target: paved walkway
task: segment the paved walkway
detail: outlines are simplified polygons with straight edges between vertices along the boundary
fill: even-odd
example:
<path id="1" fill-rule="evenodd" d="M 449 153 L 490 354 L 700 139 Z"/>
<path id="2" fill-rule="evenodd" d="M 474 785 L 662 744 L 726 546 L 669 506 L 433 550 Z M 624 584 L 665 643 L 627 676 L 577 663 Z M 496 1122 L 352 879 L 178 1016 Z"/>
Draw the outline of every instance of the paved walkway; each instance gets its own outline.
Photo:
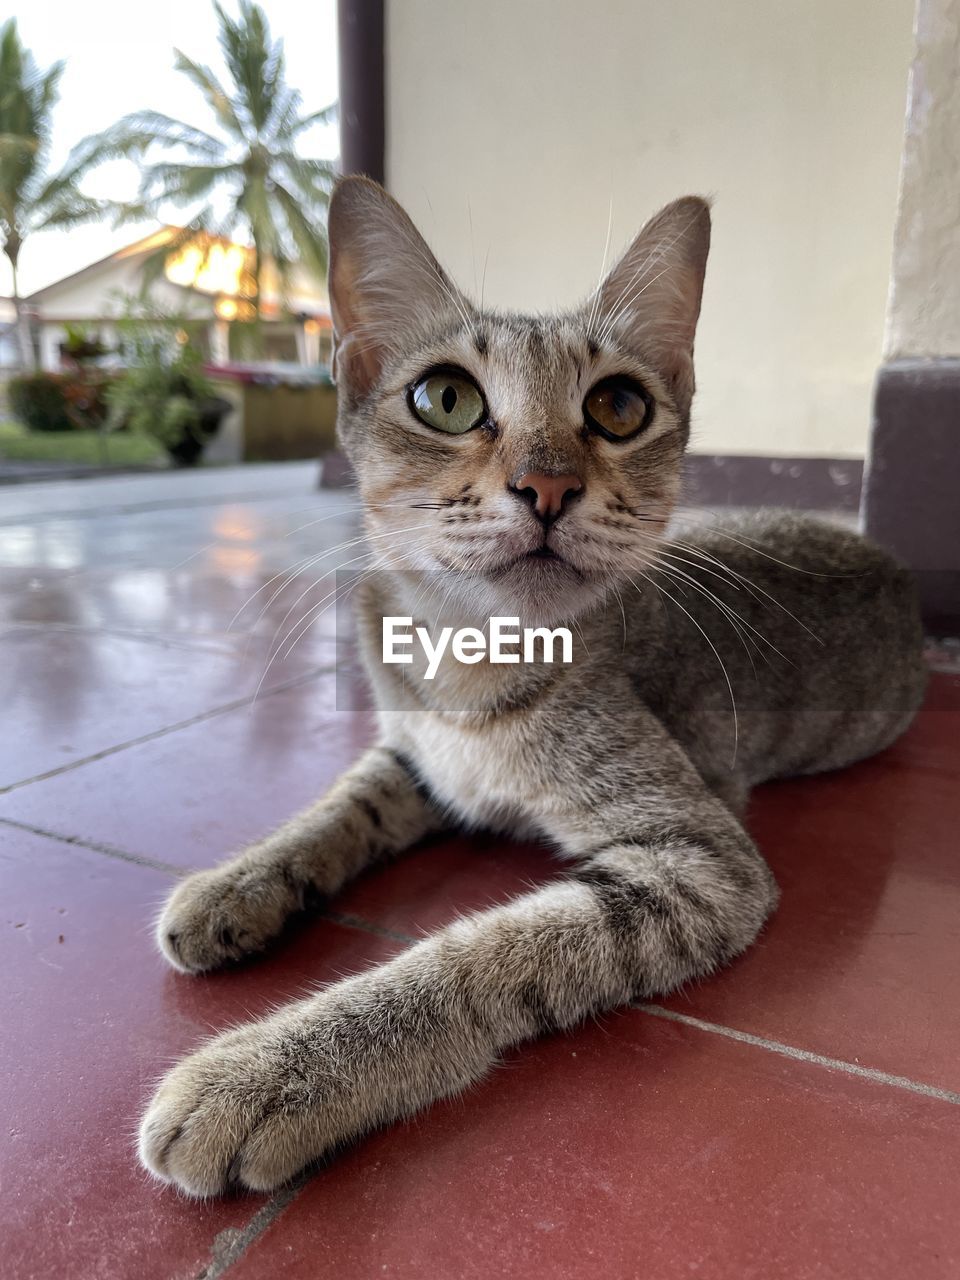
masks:
<path id="1" fill-rule="evenodd" d="M 274 1277 L 453 1280 L 504 1277 L 742 1280 L 745 1276 L 947 1280 L 960 1274 L 960 860 L 957 849 L 960 772 L 960 677 L 937 675 L 921 720 L 892 751 L 841 774 L 769 786 L 756 796 L 749 822 L 783 886 L 783 905 L 758 946 L 725 973 L 673 999 L 623 1012 L 520 1050 L 472 1093 L 364 1141 L 281 1194 L 193 1204 L 150 1182 L 135 1164 L 132 1138 L 140 1109 L 164 1066 L 212 1032 L 384 957 L 461 912 L 500 900 L 558 874 L 546 851 L 479 837 L 439 841 L 360 881 L 316 918 L 294 929 L 260 962 L 201 979 L 172 974 L 153 951 L 150 922 L 177 874 L 211 864 L 315 797 L 360 750 L 370 734 L 363 717 L 335 708 L 331 615 L 324 614 L 285 660 L 269 664 L 275 639 L 330 589 L 323 561 L 286 588 L 274 574 L 353 535 L 354 496 L 316 491 L 314 464 L 293 465 L 10 488 L 0 493 L 0 867 L 3 879 L 0 1073 L 4 1104 L 0 1270 L 9 1277 L 264 1280 Z"/>

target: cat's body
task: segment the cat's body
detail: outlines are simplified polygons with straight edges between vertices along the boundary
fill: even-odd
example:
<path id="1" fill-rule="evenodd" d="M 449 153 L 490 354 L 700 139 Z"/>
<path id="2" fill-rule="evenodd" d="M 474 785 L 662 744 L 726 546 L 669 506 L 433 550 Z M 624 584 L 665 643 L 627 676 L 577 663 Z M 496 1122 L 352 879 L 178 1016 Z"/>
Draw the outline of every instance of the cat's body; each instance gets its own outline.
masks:
<path id="1" fill-rule="evenodd" d="M 477 312 L 448 281 L 403 213 L 373 184 L 351 179 L 340 187 L 331 212 L 332 294 L 339 346 L 340 433 L 358 472 L 374 554 L 370 573 L 357 592 L 361 639 L 380 714 L 381 738 L 319 804 L 227 865 L 189 878 L 174 893 L 157 929 L 161 948 L 176 967 L 195 972 L 261 948 L 312 894 L 330 894 L 365 866 L 453 823 L 545 838 L 568 863 L 568 876 L 509 904 L 457 922 L 388 963 L 212 1041 L 167 1076 L 142 1123 L 140 1152 L 149 1169 L 198 1195 L 237 1185 L 271 1188 L 335 1145 L 469 1085 L 512 1043 L 706 975 L 749 946 L 777 901 L 773 879 L 738 819 L 751 786 L 767 778 L 839 767 L 885 747 L 911 720 L 925 687 L 920 628 L 910 579 L 883 553 L 842 528 L 781 514 L 668 536 L 693 387 L 691 353 L 710 224 L 702 201 L 681 200 L 651 222 L 584 311 L 542 320 Z M 551 627 L 570 620 L 575 638 L 572 664 L 463 665 L 448 654 L 429 682 L 418 658 L 403 668 L 379 662 L 382 617 L 410 616 L 427 626 L 481 624 L 493 613 Z"/>
<path id="2" fill-rule="evenodd" d="M 440 624 L 416 592 L 388 573 L 365 584 L 358 593 L 368 670 L 378 691 L 383 734 L 410 760 L 438 803 L 459 822 L 514 834 L 550 835 L 536 805 L 569 768 L 586 781 L 600 772 L 605 751 L 615 750 L 610 735 L 611 712 L 649 711 L 679 745 L 709 787 L 739 812 L 750 788 L 769 779 L 838 768 L 874 753 L 900 735 L 915 713 L 926 682 L 912 580 L 882 552 L 843 527 L 784 512 L 725 519 L 720 528 L 694 526 L 676 531 L 686 549 L 666 553 L 685 576 L 679 579 L 654 571 L 636 588 L 583 618 L 575 634 L 572 666 L 485 665 L 465 670 L 447 653 L 431 683 L 422 679 L 423 658 L 411 668 L 380 664 L 381 617 L 408 614 Z M 626 792 L 637 761 L 620 757 L 615 763 Z"/>

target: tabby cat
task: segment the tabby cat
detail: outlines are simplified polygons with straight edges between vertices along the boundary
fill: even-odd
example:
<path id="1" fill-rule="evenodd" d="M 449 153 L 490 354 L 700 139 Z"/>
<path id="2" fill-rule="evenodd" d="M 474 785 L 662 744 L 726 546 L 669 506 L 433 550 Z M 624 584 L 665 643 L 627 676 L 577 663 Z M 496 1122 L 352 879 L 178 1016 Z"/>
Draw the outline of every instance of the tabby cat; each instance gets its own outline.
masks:
<path id="1" fill-rule="evenodd" d="M 357 474 L 375 566 L 356 590 L 361 636 L 381 722 L 378 740 L 318 803 L 228 863 L 187 877 L 174 891 L 158 922 L 158 946 L 176 970 L 198 973 L 259 950 L 315 895 L 329 896 L 365 868 L 450 825 L 542 838 L 568 863 L 566 875 L 507 904 L 461 919 L 385 963 L 209 1041 L 165 1076 L 141 1124 L 140 1157 L 155 1175 L 198 1197 L 236 1186 L 267 1191 L 339 1144 L 471 1086 L 515 1043 L 705 977 L 749 947 L 778 901 L 774 879 L 739 820 L 750 788 L 765 779 L 834 769 L 884 748 L 911 722 L 925 688 L 920 626 L 910 579 L 887 555 L 847 530 L 793 515 L 768 515 L 679 534 L 666 528 L 677 499 L 694 385 L 693 346 L 709 243 L 709 206 L 697 197 L 680 198 L 649 221 L 585 306 L 562 315 L 503 315 L 472 304 L 446 275 L 401 207 L 373 181 L 350 176 L 334 192 L 329 223 L 340 438 Z M 573 662 L 463 665 L 448 654 L 431 682 L 419 666 L 381 663 L 381 618 L 407 615 L 432 631 L 447 623 L 482 626 L 493 615 L 573 628 Z"/>

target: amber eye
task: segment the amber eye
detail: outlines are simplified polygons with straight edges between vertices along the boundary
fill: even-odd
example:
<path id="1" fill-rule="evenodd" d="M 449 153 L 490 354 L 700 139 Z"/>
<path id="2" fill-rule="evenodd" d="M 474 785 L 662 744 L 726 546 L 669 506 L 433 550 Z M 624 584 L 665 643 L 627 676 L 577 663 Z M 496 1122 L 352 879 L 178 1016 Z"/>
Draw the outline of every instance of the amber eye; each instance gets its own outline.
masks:
<path id="1" fill-rule="evenodd" d="M 638 383 L 629 377 L 619 376 L 602 380 L 590 392 L 584 401 L 583 410 L 588 426 L 605 438 L 616 441 L 626 440 L 637 434 L 648 422 L 652 412 L 652 398 Z"/>
<path id="2" fill-rule="evenodd" d="M 452 434 L 463 434 L 480 424 L 488 416 L 482 393 L 470 377 L 461 371 L 439 369 L 426 375 L 410 389 L 410 405 L 417 417 L 428 426 Z"/>

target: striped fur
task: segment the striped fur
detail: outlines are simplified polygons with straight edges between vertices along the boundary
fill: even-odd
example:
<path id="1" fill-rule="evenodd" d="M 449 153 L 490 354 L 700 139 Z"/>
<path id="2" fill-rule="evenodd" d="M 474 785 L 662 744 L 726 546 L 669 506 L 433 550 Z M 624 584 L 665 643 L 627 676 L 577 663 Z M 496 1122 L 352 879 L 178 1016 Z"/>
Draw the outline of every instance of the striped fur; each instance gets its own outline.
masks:
<path id="1" fill-rule="evenodd" d="M 748 948 L 777 902 L 775 882 L 739 819 L 750 788 L 766 778 L 837 767 L 882 748 L 907 726 L 924 691 L 920 632 L 911 584 L 889 558 L 851 533 L 797 517 L 761 517 L 714 530 L 668 534 L 693 389 L 692 346 L 710 224 L 703 201 L 680 200 L 649 224 L 591 301 L 570 316 L 505 318 L 473 307 L 441 270 L 407 218 L 378 187 L 355 178 L 342 184 L 331 209 L 332 297 L 339 341 L 340 433 L 358 471 L 377 563 L 357 595 L 361 640 L 380 715 L 380 740 L 319 803 L 231 862 L 187 878 L 173 894 L 158 925 L 158 945 L 178 970 L 197 972 L 261 949 L 310 900 L 331 895 L 363 868 L 450 824 L 542 837 L 566 860 L 567 874 L 555 883 L 450 925 L 385 964 L 209 1041 L 165 1077 L 142 1122 L 140 1156 L 154 1174 L 197 1196 L 240 1187 L 269 1190 L 340 1143 L 470 1086 L 507 1047 L 634 999 L 660 995 L 711 973 Z M 430 683 L 377 662 L 381 616 L 415 616 L 431 627 L 480 621 L 493 612 L 538 624 L 576 621 L 575 661 L 568 667 L 460 666 L 447 655 Z M 461 438 L 445 437 L 412 420 L 404 389 L 427 366 L 446 362 L 464 367 L 485 390 L 492 420 Z M 629 445 L 603 443 L 585 432 L 579 405 L 591 384 L 617 370 L 642 380 L 657 404 L 651 426 Z M 582 477 L 583 493 L 549 531 L 561 567 L 510 566 L 545 535 L 509 488 L 512 478 L 532 469 Z"/>

